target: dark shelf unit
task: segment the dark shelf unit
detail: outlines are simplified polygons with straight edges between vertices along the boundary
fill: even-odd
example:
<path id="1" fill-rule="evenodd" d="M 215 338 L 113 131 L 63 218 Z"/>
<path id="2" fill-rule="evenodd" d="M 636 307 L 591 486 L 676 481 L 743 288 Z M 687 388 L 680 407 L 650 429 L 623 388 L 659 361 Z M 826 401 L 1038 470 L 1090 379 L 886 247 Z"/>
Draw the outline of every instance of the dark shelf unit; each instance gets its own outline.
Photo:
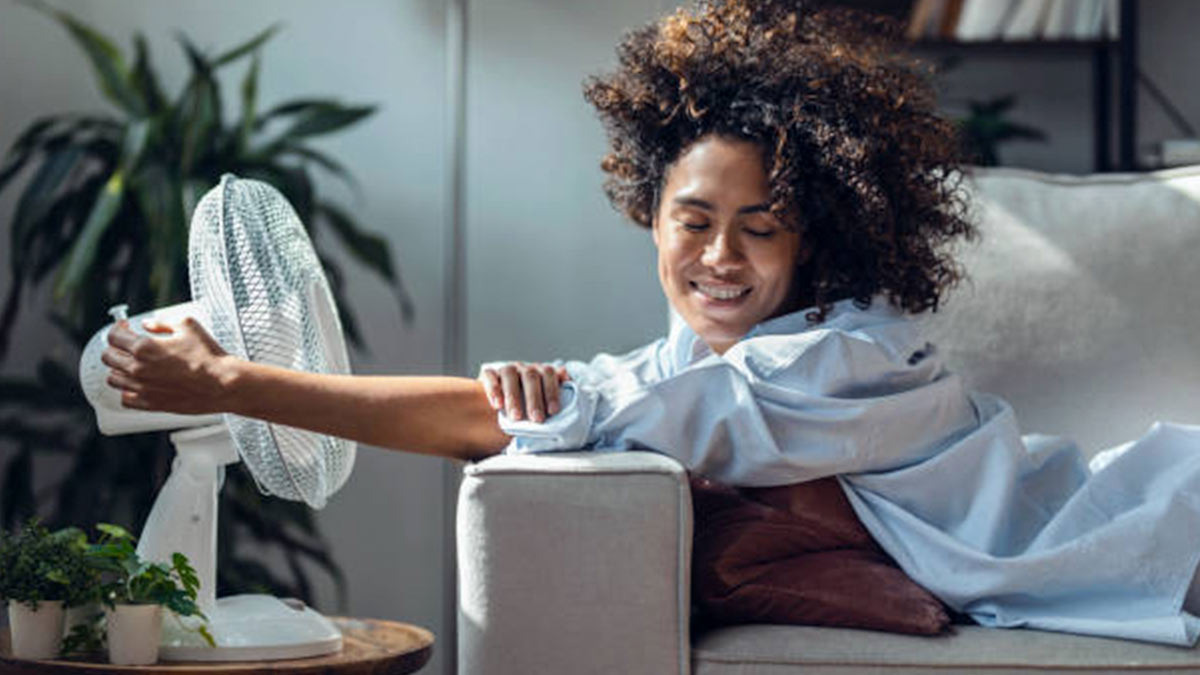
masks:
<path id="1" fill-rule="evenodd" d="M 995 40 L 981 41 L 921 40 L 911 44 L 915 53 L 952 54 L 1041 54 L 1090 52 L 1092 63 L 1092 103 L 1094 168 L 1097 172 L 1120 171 L 1136 171 L 1138 167 L 1136 154 L 1137 62 L 1137 23 L 1136 0 L 1119 0 L 1120 30 L 1118 39 L 1084 40 L 1025 40 L 1011 41 Z M 1114 138 L 1113 112 L 1114 106 L 1116 110 L 1115 139 L 1117 149 L 1114 162 L 1113 146 Z M 1117 84 L 1114 92 L 1113 81 L 1114 61 L 1116 66 Z"/>

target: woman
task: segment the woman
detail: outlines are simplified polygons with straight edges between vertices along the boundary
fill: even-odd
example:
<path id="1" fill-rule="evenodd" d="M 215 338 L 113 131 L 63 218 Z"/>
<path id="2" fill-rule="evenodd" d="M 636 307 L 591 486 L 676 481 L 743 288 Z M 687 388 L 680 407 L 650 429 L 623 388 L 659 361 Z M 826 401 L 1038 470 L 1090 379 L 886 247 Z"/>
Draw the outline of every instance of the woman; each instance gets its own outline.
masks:
<path id="1" fill-rule="evenodd" d="M 1200 623 L 1182 608 L 1200 550 L 1183 532 L 1200 532 L 1200 456 L 1175 439 L 1188 431 L 1165 426 L 1092 476 L 1074 446 L 1043 438 L 1021 439 L 1008 405 L 990 396 L 966 393 L 906 316 L 933 309 L 960 273 L 944 245 L 972 233 L 957 184 L 957 141 L 952 125 L 935 114 L 931 90 L 915 67 L 892 52 L 894 27 L 840 11 L 809 11 L 788 3 L 730 0 L 675 13 L 625 37 L 616 73 L 590 81 L 585 91 L 610 133 L 606 191 L 616 208 L 652 231 L 661 286 L 679 319 L 667 337 L 620 357 L 601 355 L 589 363 L 485 366 L 478 381 L 455 378 L 320 376 L 237 361 L 194 324 L 147 326 L 155 339 L 116 327 L 104 358 L 126 406 L 188 413 L 231 412 L 383 446 L 470 460 L 494 454 L 584 447 L 652 449 L 674 455 L 695 472 L 735 485 L 778 485 L 837 475 L 860 520 L 909 575 L 952 607 L 987 625 L 1037 627 L 1191 645 Z M 1098 565 L 1098 556 L 1111 549 L 1122 553 Z"/>

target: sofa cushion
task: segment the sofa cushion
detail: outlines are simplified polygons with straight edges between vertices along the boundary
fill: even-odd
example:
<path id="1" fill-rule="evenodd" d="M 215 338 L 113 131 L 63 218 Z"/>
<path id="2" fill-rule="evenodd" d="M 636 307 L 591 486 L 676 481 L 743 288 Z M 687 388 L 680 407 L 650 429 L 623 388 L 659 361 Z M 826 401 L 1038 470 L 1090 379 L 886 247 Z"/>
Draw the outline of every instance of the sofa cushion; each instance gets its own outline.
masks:
<path id="1" fill-rule="evenodd" d="M 999 394 L 1011 402 L 1024 431 L 1071 436 L 1089 453 L 1140 437 L 1154 420 L 1200 423 L 1200 296 L 1200 166 L 1141 174 L 1113 174 L 1075 177 L 1012 169 L 976 169 L 968 182 L 983 239 L 960 252 L 971 280 L 950 293 L 941 310 L 928 320 L 931 338 L 940 347 L 950 366 L 963 375 L 971 387 Z"/>
<path id="2" fill-rule="evenodd" d="M 780 487 L 737 490 L 694 475 L 691 480 L 694 520 L 692 600 L 700 611 L 697 624 L 776 623 L 855 627 L 928 635 L 943 632 L 950 622 L 943 604 L 909 578 L 874 541 L 858 519 L 835 477 Z"/>
<path id="3" fill-rule="evenodd" d="M 1096 674 L 1143 672 L 1200 673 L 1200 650 L 1101 638 L 1016 629 L 1000 629 L 971 626 L 955 627 L 953 634 L 936 637 L 918 637 L 858 630 L 793 626 L 747 625 L 712 630 L 696 637 L 692 644 L 692 675 L 813 675 L 863 673 L 935 673 L 949 675 L 984 672 L 991 675 L 1074 672 Z"/>

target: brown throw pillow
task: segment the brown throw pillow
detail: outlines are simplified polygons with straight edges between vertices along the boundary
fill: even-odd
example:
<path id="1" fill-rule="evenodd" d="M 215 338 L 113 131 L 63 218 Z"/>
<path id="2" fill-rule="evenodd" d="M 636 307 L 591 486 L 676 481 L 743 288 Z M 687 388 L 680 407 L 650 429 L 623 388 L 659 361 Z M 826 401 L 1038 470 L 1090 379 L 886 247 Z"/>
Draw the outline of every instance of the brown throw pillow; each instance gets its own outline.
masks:
<path id="1" fill-rule="evenodd" d="M 736 489 L 693 475 L 691 481 L 695 519 L 693 555 L 693 602 L 697 605 L 699 625 L 746 623 L 801 624 L 857 628 L 926 635 L 945 633 L 951 621 L 946 608 L 938 599 L 911 580 L 876 543 L 857 518 L 835 477 L 773 488 Z"/>

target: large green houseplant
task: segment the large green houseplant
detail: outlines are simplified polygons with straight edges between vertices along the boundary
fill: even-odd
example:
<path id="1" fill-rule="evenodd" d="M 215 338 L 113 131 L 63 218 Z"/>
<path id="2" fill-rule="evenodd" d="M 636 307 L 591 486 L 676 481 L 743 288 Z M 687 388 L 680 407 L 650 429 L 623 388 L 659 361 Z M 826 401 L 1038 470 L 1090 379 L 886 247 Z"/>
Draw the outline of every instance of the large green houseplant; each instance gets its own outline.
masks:
<path id="1" fill-rule="evenodd" d="M 23 178 L 25 182 L 9 221 L 10 280 L 0 313 L 0 364 L 27 290 L 52 282 L 54 299 L 47 316 L 78 348 L 109 319 L 105 310 L 121 301 L 140 311 L 186 300 L 188 287 L 186 257 L 187 225 L 194 203 L 227 172 L 268 181 L 283 192 L 308 228 L 330 232 L 352 259 L 378 275 L 394 289 L 405 320 L 412 308 L 383 238 L 362 230 L 347 212 L 316 195 L 313 169 L 351 180 L 344 167 L 306 142 L 313 137 L 345 129 L 371 115 L 375 108 L 316 98 L 293 100 L 262 111 L 257 97 L 262 46 L 278 31 L 274 25 L 233 49 L 210 56 L 181 34 L 177 37 L 190 65 L 190 75 L 176 96 L 169 96 L 157 77 L 144 36 L 135 35 L 131 65 L 111 39 L 69 14 L 39 3 L 25 2 L 62 25 L 83 52 L 112 111 L 107 114 L 57 114 L 35 120 L 17 137 L 0 166 L 0 192 Z M 75 376 L 76 360 L 42 358 L 35 377 L 0 376 L 0 446 L 8 451 L 0 485 L 0 520 L 6 529 L 38 512 L 49 522 L 91 525 L 103 520 L 133 527 L 142 523 L 172 463 L 173 451 L 164 433 L 108 438 L 99 434 Z M 332 576 L 345 597 L 341 574 L 307 506 L 260 496 L 252 478 L 238 465 L 228 473 L 219 513 L 219 594 L 259 590 L 311 600 L 310 574 L 314 565 Z M 328 239 L 314 235 L 352 346 L 362 347 L 355 320 L 343 294 L 342 271 L 328 256 Z M 54 454 L 68 461 L 64 477 L 42 494 L 34 495 L 35 471 Z M 230 120 L 217 73 L 237 64 L 244 65 L 234 118 Z M 288 574 L 276 573 L 250 551 L 266 552 L 287 562 Z"/>

